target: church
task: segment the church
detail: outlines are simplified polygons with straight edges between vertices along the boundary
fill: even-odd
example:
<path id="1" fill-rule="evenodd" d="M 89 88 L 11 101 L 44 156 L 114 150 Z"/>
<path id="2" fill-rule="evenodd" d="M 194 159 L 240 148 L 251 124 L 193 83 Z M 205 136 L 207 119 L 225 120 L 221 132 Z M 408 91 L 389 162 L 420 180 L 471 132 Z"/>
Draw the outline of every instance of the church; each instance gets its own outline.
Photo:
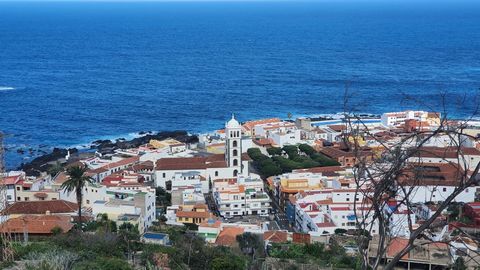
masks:
<path id="1" fill-rule="evenodd" d="M 190 180 L 194 181 L 198 179 L 202 181 L 221 179 L 235 178 L 239 175 L 249 176 L 249 163 L 250 159 L 246 153 L 242 154 L 241 144 L 242 132 L 242 127 L 232 114 L 232 118 L 225 125 L 225 154 L 216 154 L 203 157 L 171 158 L 161 158 L 156 162 L 155 173 L 155 180 L 156 186 L 166 188 L 168 181 L 186 181 Z"/>

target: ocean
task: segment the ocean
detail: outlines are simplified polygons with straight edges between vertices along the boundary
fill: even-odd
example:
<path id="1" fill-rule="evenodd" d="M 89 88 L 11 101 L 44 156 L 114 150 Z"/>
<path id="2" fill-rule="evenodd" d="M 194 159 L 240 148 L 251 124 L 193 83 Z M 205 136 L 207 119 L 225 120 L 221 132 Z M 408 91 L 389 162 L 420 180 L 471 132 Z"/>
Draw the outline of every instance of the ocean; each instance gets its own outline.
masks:
<path id="1" fill-rule="evenodd" d="M 221 128 L 233 112 L 239 120 L 267 117 L 280 117 L 337 113 L 344 110 L 345 89 L 348 88 L 348 108 L 358 112 L 373 113 L 409 109 L 446 109 L 451 117 L 468 117 L 478 103 L 474 96 L 480 84 L 480 1 L 426 1 L 328 1 L 239 2 L 0 2 L 0 130 L 7 134 L 7 167 L 13 168 L 37 155 L 36 149 L 50 150 L 54 146 L 83 146 L 96 139 L 134 136 L 136 132 L 186 129 L 191 132 L 204 132 Z M 34 151 L 20 154 L 16 150 L 30 148 Z"/>

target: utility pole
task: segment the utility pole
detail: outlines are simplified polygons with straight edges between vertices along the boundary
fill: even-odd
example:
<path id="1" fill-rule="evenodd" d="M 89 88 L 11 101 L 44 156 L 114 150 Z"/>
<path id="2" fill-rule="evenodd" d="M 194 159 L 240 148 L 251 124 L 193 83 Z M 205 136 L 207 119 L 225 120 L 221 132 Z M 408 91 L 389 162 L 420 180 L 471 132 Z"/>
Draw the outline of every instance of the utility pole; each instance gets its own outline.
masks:
<path id="1" fill-rule="evenodd" d="M 3 142 L 4 134 L 0 131 L 0 212 L 7 208 L 8 204 L 7 195 L 7 187 L 4 181 L 6 175 L 5 173 L 6 171 L 4 161 L 4 147 Z M 0 261 L 13 261 L 14 257 L 13 249 L 12 245 L 11 234 L 3 228 L 0 235 L 1 239 L 0 240 L 0 257 L 1 255 Z M 6 220 L 0 220 L 0 223 L 6 222 Z"/>

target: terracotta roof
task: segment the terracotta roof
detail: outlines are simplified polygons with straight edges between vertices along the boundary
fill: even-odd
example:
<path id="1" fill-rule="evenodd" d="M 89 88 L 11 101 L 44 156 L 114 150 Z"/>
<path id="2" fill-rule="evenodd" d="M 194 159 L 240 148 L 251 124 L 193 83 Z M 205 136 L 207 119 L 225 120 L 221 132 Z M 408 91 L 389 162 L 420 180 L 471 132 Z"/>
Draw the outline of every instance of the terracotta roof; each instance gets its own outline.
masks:
<path id="1" fill-rule="evenodd" d="M 236 242 L 236 236 L 241 234 L 244 232 L 244 228 L 238 227 L 224 227 L 223 229 L 218 236 L 216 240 L 215 244 L 225 246 L 233 246 Z"/>
<path id="2" fill-rule="evenodd" d="M 67 172 L 61 172 L 55 177 L 54 182 L 57 184 L 62 184 L 68 180 L 69 178 L 67 174 L 65 173 Z"/>
<path id="3" fill-rule="evenodd" d="M 254 126 L 262 124 L 273 123 L 279 122 L 282 121 L 278 118 L 270 118 L 268 119 L 262 119 L 258 120 L 248 121 L 243 124 L 243 128 L 246 130 L 250 130 L 253 129 Z"/>
<path id="4" fill-rule="evenodd" d="M 216 154 L 206 157 L 198 157 L 176 158 L 165 158 L 159 159 L 156 163 L 156 170 L 183 170 L 196 169 L 217 168 L 221 168 L 228 167 L 225 160 L 225 156 L 222 154 Z"/>
<path id="5" fill-rule="evenodd" d="M 423 163 L 421 164 L 411 164 L 406 167 L 401 173 L 398 177 L 398 182 L 410 185 L 418 185 L 451 186 L 457 186 L 464 178 L 464 172 L 459 166 L 455 164 L 445 163 Z"/>
<path id="6" fill-rule="evenodd" d="M 288 241 L 288 233 L 283 231 L 267 231 L 263 233 L 263 238 L 266 242 L 268 239 L 268 241 L 276 243 L 283 243 Z"/>
<path id="7" fill-rule="evenodd" d="M 220 220 L 209 219 L 204 221 L 198 226 L 201 227 L 205 227 L 216 228 L 220 228 L 220 227 L 222 223 Z"/>
<path id="8" fill-rule="evenodd" d="M 156 170 L 192 170 L 196 169 L 217 168 L 226 168 L 227 165 L 224 154 L 216 154 L 206 157 L 198 157 L 176 158 L 165 158 L 159 159 L 156 163 Z M 242 160 L 251 160 L 249 156 L 245 152 L 242 156 Z"/>
<path id="9" fill-rule="evenodd" d="M 132 165 L 138 162 L 139 161 L 139 157 L 138 156 L 134 156 L 134 157 L 125 158 L 115 162 L 109 163 L 101 167 L 91 170 L 88 171 L 89 173 L 96 174 L 109 171 L 111 169 L 127 165 Z"/>
<path id="10" fill-rule="evenodd" d="M 208 212 L 187 211 L 186 211 L 177 211 L 176 214 L 177 217 L 188 218 L 207 218 L 211 217 L 211 214 Z"/>
<path id="11" fill-rule="evenodd" d="M 51 234 L 53 228 L 57 227 L 61 228 L 63 232 L 68 232 L 73 228 L 73 224 L 70 221 L 70 216 L 52 215 L 45 215 L 37 216 L 25 215 L 20 217 L 10 219 L 0 225 L 0 232 L 18 233 L 22 233 L 27 232 L 30 234 Z"/>
<path id="12" fill-rule="evenodd" d="M 78 204 L 62 200 L 52 200 L 50 201 L 23 201 L 15 202 L 2 212 L 2 214 L 8 214 L 6 215 L 13 214 L 44 214 L 48 211 L 53 214 L 54 213 L 74 213 L 78 211 Z"/>
<path id="13" fill-rule="evenodd" d="M 6 185 L 12 185 L 17 184 L 18 180 L 19 182 L 21 178 L 21 175 L 17 175 L 19 176 L 12 176 L 0 178 L 0 183 Z"/>
<path id="14" fill-rule="evenodd" d="M 346 125 L 339 124 L 337 125 L 328 125 L 329 128 L 337 132 L 342 132 L 340 131 L 346 130 L 347 126 L 346 128 Z"/>
<path id="15" fill-rule="evenodd" d="M 257 138 L 259 139 L 254 139 L 253 142 L 258 145 L 261 146 L 269 146 L 274 144 L 273 140 L 269 138 Z"/>

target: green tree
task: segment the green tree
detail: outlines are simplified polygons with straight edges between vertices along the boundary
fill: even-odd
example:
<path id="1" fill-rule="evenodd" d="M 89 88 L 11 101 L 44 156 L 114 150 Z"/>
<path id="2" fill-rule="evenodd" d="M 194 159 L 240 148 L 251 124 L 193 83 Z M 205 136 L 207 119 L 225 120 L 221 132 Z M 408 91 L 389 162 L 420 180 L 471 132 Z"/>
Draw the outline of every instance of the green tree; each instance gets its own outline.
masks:
<path id="1" fill-rule="evenodd" d="M 93 184 L 93 180 L 91 177 L 84 175 L 87 171 L 87 166 L 74 166 L 67 169 L 67 175 L 70 178 L 61 185 L 61 189 L 69 193 L 73 191 L 75 192 L 78 206 L 78 216 L 80 228 L 82 228 L 82 221 L 81 212 L 83 197 L 83 189 L 89 184 Z"/>
<path id="2" fill-rule="evenodd" d="M 268 148 L 267 151 L 269 155 L 273 156 L 277 155 L 281 155 L 282 153 L 282 149 L 278 147 L 270 147 L 272 148 Z"/>
<path id="3" fill-rule="evenodd" d="M 298 147 L 294 145 L 286 145 L 281 149 L 286 152 L 288 156 L 288 158 L 293 160 L 297 155 L 298 157 Z"/>
<path id="4" fill-rule="evenodd" d="M 236 239 L 239 244 L 240 247 L 245 254 L 248 254 L 254 256 L 256 250 L 257 250 L 262 247 L 262 241 L 258 235 L 249 232 L 245 232 L 245 233 L 236 236 Z"/>
<path id="5" fill-rule="evenodd" d="M 314 148 L 307 144 L 300 144 L 298 147 L 298 149 L 307 155 L 310 156 L 315 153 L 316 153 L 315 149 Z"/>
<path id="6" fill-rule="evenodd" d="M 256 148 L 251 148 L 247 150 L 247 153 L 252 160 L 257 162 L 265 159 L 269 159 L 267 158 L 269 157 L 261 153 L 260 149 Z"/>
<path id="7" fill-rule="evenodd" d="M 123 248 L 127 253 L 128 255 L 128 259 L 133 258 L 133 256 L 140 248 L 141 247 L 140 242 L 140 234 L 138 229 L 138 225 L 134 225 L 128 222 L 121 224 L 118 228 L 118 233 L 120 237 Z"/>
<path id="8" fill-rule="evenodd" d="M 222 257 L 214 258 L 211 265 L 211 269 L 214 270 L 242 270 L 246 268 L 244 260 L 237 256 L 229 257 L 224 256 Z"/>
<path id="9" fill-rule="evenodd" d="M 104 213 L 102 213 L 97 215 L 97 219 L 98 229 L 101 228 L 102 228 L 104 232 L 116 232 L 117 230 L 117 228 L 116 223 L 108 218 L 108 214 Z"/>

